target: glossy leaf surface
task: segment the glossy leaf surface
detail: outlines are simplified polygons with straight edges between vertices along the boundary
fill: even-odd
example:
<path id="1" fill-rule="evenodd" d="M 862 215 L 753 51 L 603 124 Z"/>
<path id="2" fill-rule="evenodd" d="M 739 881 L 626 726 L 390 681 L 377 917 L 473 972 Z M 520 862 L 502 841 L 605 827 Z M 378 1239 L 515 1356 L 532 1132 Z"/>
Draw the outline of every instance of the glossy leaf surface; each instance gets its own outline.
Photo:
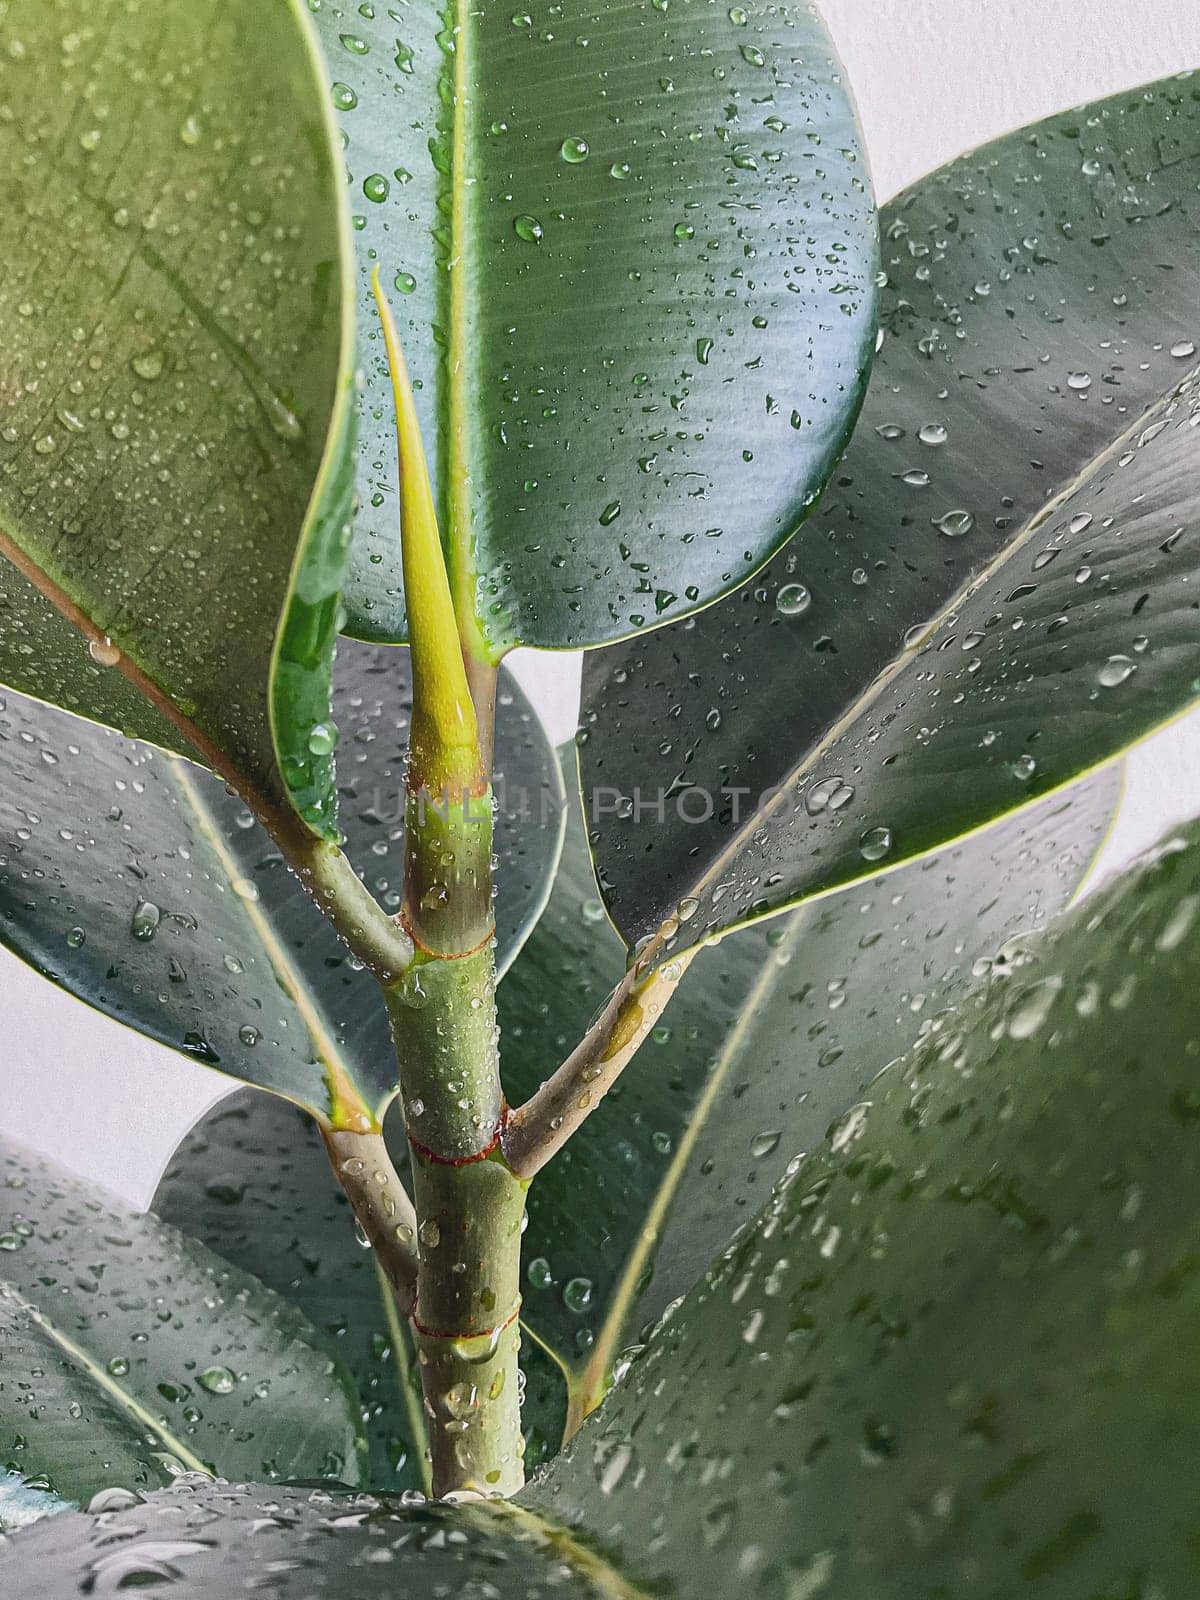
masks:
<path id="1" fill-rule="evenodd" d="M 762 930 L 745 930 L 696 958 L 653 1034 L 600 1108 L 530 1188 L 523 1312 L 526 1321 L 560 1356 L 579 1400 L 601 1393 L 615 1357 L 668 1303 L 691 1288 L 743 1219 L 754 1213 L 795 1156 L 818 1146 L 833 1122 L 857 1117 L 872 1080 L 965 993 L 981 970 L 1005 967 L 1010 939 L 1042 925 L 1069 901 L 1102 837 L 1119 793 L 1118 773 L 1109 769 L 1072 792 L 927 860 L 844 892 Z M 603 919 L 579 820 L 572 822 L 551 903 L 498 993 L 509 1099 L 518 1104 L 571 1048 L 624 968 L 623 943 Z"/>
<path id="2" fill-rule="evenodd" d="M 300 1312 L 254 1280 L 159 1221 L 127 1211 L 116 1200 L 10 1144 L 0 1147 L 0 1463 L 26 1485 L 26 1493 L 0 1492 L 0 1526 L 21 1520 L 34 1493 L 83 1502 L 113 1484 L 132 1489 L 157 1488 L 182 1470 L 214 1470 L 259 1478 L 328 1477 L 356 1482 L 360 1473 L 359 1421 L 352 1392 Z"/>
<path id="3" fill-rule="evenodd" d="M 311 1119 L 276 1099 L 246 1090 L 218 1106 L 181 1142 L 154 1200 L 154 1213 L 293 1302 L 312 1323 L 324 1348 L 335 1354 L 353 1377 L 361 1398 L 371 1452 L 369 1484 L 375 1490 L 428 1489 L 423 1460 L 427 1445 L 419 1382 L 408 1334 L 378 1276 L 373 1255 L 354 1244 L 354 1220 Z M 530 1468 L 558 1447 L 564 1430 L 565 1388 L 551 1362 L 526 1340 L 520 1358 L 527 1385 L 523 1419 Z"/>
<path id="4" fill-rule="evenodd" d="M 630 942 L 655 928 L 684 896 L 701 902 L 684 938 L 696 939 L 914 857 L 1064 784 L 1183 710 L 1196 693 L 1196 556 L 1199 285 L 1192 242 L 1200 219 L 1200 86 L 1186 75 L 1048 120 L 949 164 L 884 208 L 883 341 L 860 426 L 831 489 L 805 532 L 740 596 L 677 628 L 586 665 L 584 781 L 603 790 L 608 813 L 595 829 L 599 869 L 610 911 Z"/>
<path id="5" fill-rule="evenodd" d="M 267 805 L 286 794 L 317 832 L 334 830 L 332 760 L 309 743 L 312 728 L 326 721 L 337 602 L 349 530 L 352 298 L 347 292 L 348 237 L 333 126 L 317 53 L 300 0 L 205 0 L 133 15 L 121 0 L 52 0 L 6 11 L 0 60 L 0 163 L 7 180 L 0 220 L 0 335 L 8 380 L 0 407 L 0 548 L 24 568 L 0 561 L 0 682 L 190 754 L 189 729 L 221 753 Z M 141 672 L 159 699 L 148 705 L 124 673 Z M 87 629 L 93 648 L 48 601 L 48 593 Z"/>
<path id="6" fill-rule="evenodd" d="M 281 1600 L 343 1600 L 350 1585 L 360 1600 L 418 1600 L 452 1594 L 467 1600 L 557 1600 L 566 1593 L 581 1600 L 647 1600 L 598 1555 L 541 1518 L 504 1504 L 456 1506 L 294 1487 L 267 1490 L 255 1485 L 186 1484 L 153 1495 L 126 1509 L 95 1517 L 73 1514 L 25 1531 L 6 1548 L 0 1545 L 0 1577 L 26 1600 L 73 1600 L 78 1594 L 164 1586 L 175 1600 L 228 1600 L 231 1595 L 262 1590 Z"/>
<path id="7" fill-rule="evenodd" d="M 1195 1247 L 1200 1154 L 1196 1060 L 1200 1031 L 1194 976 L 1200 952 L 1200 835 L 1166 843 L 1157 861 L 1090 899 L 1026 947 L 1022 961 L 989 979 L 872 1088 L 864 1115 L 799 1164 L 754 1225 L 651 1339 L 646 1354 L 529 1500 L 580 1524 L 646 1593 L 881 1600 L 952 1594 L 959 1600 L 1065 1600 L 1188 1593 L 1195 1571 L 1192 1471 L 1200 1436 L 1193 1396 L 1200 1293 Z"/>
<path id="8" fill-rule="evenodd" d="M 1190 1467 L 1200 1442 L 1191 1397 L 1200 1303 L 1194 1246 L 1197 1179 L 1194 970 L 1200 921 L 1200 841 L 1194 832 L 1027 944 L 1019 963 L 985 982 L 878 1082 L 866 1114 L 793 1168 L 758 1219 L 663 1323 L 601 1414 L 513 1507 L 400 1505 L 364 1496 L 187 1484 L 99 1520 L 67 1515 L 20 1533 L 0 1555 L 0 1574 L 31 1600 L 52 1600 L 105 1585 L 168 1580 L 181 1600 L 228 1594 L 267 1578 L 276 1593 L 330 1598 L 343 1592 L 348 1571 L 361 1595 L 598 1593 L 630 1600 L 665 1594 L 899 1600 L 916 1592 L 1014 1600 L 1186 1593 L 1195 1567 Z"/>
<path id="9" fill-rule="evenodd" d="M 850 96 L 823 25 L 808 4 L 721 6 L 690 0 L 589 3 L 568 17 L 422 0 L 403 8 L 325 0 L 315 11 L 344 133 L 359 260 L 363 393 L 355 550 L 346 595 L 351 630 L 379 640 L 406 636 L 398 546 L 396 465 L 387 374 L 367 280 L 376 263 L 395 308 L 438 489 L 439 517 L 463 616 L 474 615 L 491 652 L 519 643 L 564 648 L 604 643 L 685 613 L 746 579 L 797 526 L 826 480 L 859 406 L 874 329 L 876 246 L 870 188 Z"/>
<path id="10" fill-rule="evenodd" d="M 382 996 L 373 978 L 357 966 L 251 814 L 210 775 L 150 747 L 12 694 L 0 710 L 0 940 L 52 980 L 108 1014 L 204 1063 L 324 1113 L 341 1075 L 351 1079 L 368 1105 L 381 1106 L 394 1088 L 395 1063 Z M 403 763 L 411 698 L 408 651 L 344 643 L 337 662 L 336 712 L 341 726 L 341 812 L 348 856 L 386 910 L 399 908 L 403 856 Z M 561 781 L 555 755 L 520 689 L 505 676 L 498 691 L 499 960 L 506 966 L 544 902 L 559 847 Z"/>

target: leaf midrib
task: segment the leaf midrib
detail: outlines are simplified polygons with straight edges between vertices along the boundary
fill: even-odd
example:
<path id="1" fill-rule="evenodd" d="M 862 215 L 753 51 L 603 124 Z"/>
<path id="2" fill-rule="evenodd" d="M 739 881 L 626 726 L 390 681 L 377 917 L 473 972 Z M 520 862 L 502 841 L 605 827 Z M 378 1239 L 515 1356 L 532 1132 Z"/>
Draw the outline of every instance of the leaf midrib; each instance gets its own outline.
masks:
<path id="1" fill-rule="evenodd" d="M 568 1376 L 568 1439 L 599 1402 L 646 1265 L 659 1244 L 664 1221 L 678 1191 L 697 1144 L 745 1038 L 787 967 L 801 928 L 809 919 L 803 911 L 797 913 L 778 949 L 772 952 L 775 959 L 766 961 L 724 1041 L 648 1211 L 636 1243 L 626 1261 L 600 1331 L 583 1368 L 563 1367 Z"/>
<path id="2" fill-rule="evenodd" d="M 913 646 L 897 652 L 813 745 L 788 769 L 773 787 L 768 803 L 749 812 L 727 843 L 700 874 L 675 899 L 702 898 L 739 857 L 760 827 L 781 809 L 787 798 L 841 737 L 873 707 L 919 652 Z M 1034 534 L 1094 475 L 1125 451 L 1146 427 L 1149 416 L 1175 399 L 1179 384 L 1144 408 L 1103 450 L 1089 457 L 1056 495 L 1042 505 L 984 567 L 972 576 L 937 609 L 924 628 L 923 644 L 1030 543 Z M 743 918 L 709 932 L 700 943 L 711 944 L 752 923 L 764 921 L 895 870 L 935 854 L 990 825 L 998 816 L 1017 814 L 1087 775 L 1090 767 L 1004 811 L 994 812 L 984 823 L 940 840 L 937 844 L 872 867 L 816 893 L 804 894 L 761 912 L 748 911 Z M 667 958 L 666 938 L 660 925 L 643 957 L 642 967 Z M 1103 762 L 1117 759 L 1127 747 L 1121 747 Z"/>
<path id="3" fill-rule="evenodd" d="M 103 1367 L 94 1360 L 83 1347 L 60 1329 L 9 1282 L 0 1282 L 0 1300 L 6 1300 L 25 1316 L 132 1421 L 159 1440 L 171 1455 L 178 1459 L 186 1470 L 211 1476 L 209 1468 L 178 1439 Z"/>
<path id="4" fill-rule="evenodd" d="M 242 913 L 254 932 L 280 984 L 299 1011 L 323 1071 L 332 1107 L 350 1100 L 362 1100 L 353 1068 L 338 1042 L 336 1034 L 302 970 L 292 960 L 270 921 L 257 902 L 240 901 Z M 234 880 L 244 875 L 223 836 L 217 822 L 200 789 L 184 761 L 175 757 L 168 762 L 168 770 L 176 787 L 195 817 L 197 827 L 232 887 Z M 315 1108 L 302 1101 L 293 1102 L 310 1114 L 318 1114 Z"/>

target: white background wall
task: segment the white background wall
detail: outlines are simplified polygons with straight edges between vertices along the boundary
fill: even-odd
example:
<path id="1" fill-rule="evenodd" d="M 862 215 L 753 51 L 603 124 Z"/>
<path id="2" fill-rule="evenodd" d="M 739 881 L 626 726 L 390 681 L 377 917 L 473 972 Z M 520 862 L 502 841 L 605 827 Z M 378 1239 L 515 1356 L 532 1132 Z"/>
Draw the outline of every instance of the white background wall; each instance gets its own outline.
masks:
<path id="1" fill-rule="evenodd" d="M 857 96 L 880 199 L 969 147 L 1057 110 L 1193 66 L 1200 67 L 1200 0 L 823 0 L 822 9 L 837 41 Z M 0 1127 L 143 1204 L 179 1137 L 206 1108 L 230 1090 L 228 1081 L 128 1032 L 61 994 L 0 951 Z M 1131 760 L 1125 803 L 1104 861 L 1109 868 L 1154 840 L 1163 829 L 1200 811 L 1200 713 L 1143 746 Z M 517 667 L 559 740 L 573 731 L 578 665 L 560 657 L 526 657 Z"/>

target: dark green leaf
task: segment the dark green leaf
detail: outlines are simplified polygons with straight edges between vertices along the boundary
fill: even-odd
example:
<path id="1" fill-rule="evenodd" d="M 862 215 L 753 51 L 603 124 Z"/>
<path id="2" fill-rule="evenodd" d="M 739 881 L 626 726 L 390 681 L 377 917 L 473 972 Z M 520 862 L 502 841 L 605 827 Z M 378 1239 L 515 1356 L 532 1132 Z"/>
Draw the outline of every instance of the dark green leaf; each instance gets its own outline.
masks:
<path id="1" fill-rule="evenodd" d="M 1196 1573 L 1194 1465 L 1200 1446 L 1194 1359 L 1200 1327 L 1200 1094 L 1197 1087 L 1200 830 L 1163 845 L 1155 860 L 1067 914 L 1002 975 L 996 973 L 873 1088 L 866 1115 L 799 1166 L 746 1235 L 654 1335 L 644 1357 L 528 1501 L 579 1523 L 650 1592 L 687 1599 L 720 1595 L 861 1600 L 1034 1600 L 1140 1600 L 1193 1593 Z"/>
<path id="2" fill-rule="evenodd" d="M 0 545 L 25 571 L 0 562 L 0 682 L 192 755 L 192 734 L 216 748 L 268 806 L 286 794 L 317 832 L 334 832 L 332 758 L 309 745 L 311 728 L 325 721 L 351 490 L 352 299 L 347 293 L 348 232 L 332 122 L 317 53 L 300 0 L 199 0 L 134 14 L 122 0 L 48 0 L 7 15 L 0 69 L 0 163 L 7 180 L 0 220 L 0 335 L 7 378 L 0 442 Z M 124 674 L 142 672 L 159 703 L 147 705 Z M 91 658 L 87 643 L 46 596 L 95 636 Z"/>
<path id="3" fill-rule="evenodd" d="M 249 812 L 209 774 L 104 729 L 14 695 L 0 709 L 0 940 L 57 983 L 108 1014 L 202 1062 L 325 1113 L 339 1073 L 348 1076 L 371 1106 L 383 1104 L 394 1089 L 396 1067 L 382 997 L 371 975 L 360 970 Z M 411 691 L 408 651 L 346 643 L 338 655 L 336 708 L 342 728 L 341 795 L 347 854 L 387 909 L 398 908 L 403 852 L 403 764 Z M 561 782 L 555 755 L 520 688 L 505 677 L 498 700 L 499 960 L 506 966 L 543 905 L 559 847 Z"/>
<path id="4" fill-rule="evenodd" d="M 1051 119 L 950 164 L 885 208 L 883 344 L 858 432 L 818 516 L 750 589 L 683 627 L 612 653 L 585 668 L 586 783 L 642 802 L 642 822 L 609 814 L 595 826 L 599 868 L 610 910 L 630 942 L 655 929 L 684 896 L 701 901 L 684 937 L 698 938 L 924 853 L 1071 780 L 1180 712 L 1197 692 L 1195 548 L 1200 283 L 1193 246 L 1200 219 L 1200 87 L 1186 75 Z M 658 793 L 666 792 L 666 827 L 646 820 Z"/>
<path id="5" fill-rule="evenodd" d="M 827 479 L 860 403 L 874 330 L 876 245 L 870 188 L 853 107 L 825 29 L 808 4 L 721 6 L 698 0 L 590 4 L 566 17 L 424 0 L 402 8 L 325 0 L 315 13 L 347 142 L 351 202 L 359 245 L 363 394 L 355 544 L 346 596 L 351 630 L 379 640 L 405 637 L 391 396 L 367 279 L 377 263 L 398 316 L 438 490 L 440 518 L 460 604 L 497 654 L 518 642 L 557 647 L 599 644 L 687 612 L 744 581 L 799 524 Z"/>
<path id="6" fill-rule="evenodd" d="M 658 1027 L 607 1099 L 531 1186 L 525 1244 L 524 1317 L 573 1372 L 572 1386 L 581 1404 L 601 1393 L 616 1354 L 671 1301 L 693 1285 L 743 1217 L 753 1213 L 796 1156 L 819 1145 L 832 1121 L 856 1115 L 875 1075 L 936 1023 L 988 964 L 1004 965 L 1008 938 L 1040 926 L 1069 901 L 1102 837 L 1119 793 L 1119 774 L 1110 769 L 1071 792 L 941 854 L 814 905 L 764 931 L 746 930 L 696 958 Z M 515 1103 L 532 1090 L 582 1034 L 591 1015 L 625 968 L 623 942 L 603 920 L 578 819 L 571 826 L 550 906 L 499 991 L 508 1091 Z"/>
<path id="7" fill-rule="evenodd" d="M 73 1514 L 25 1531 L 0 1553 L 0 1572 L 9 1592 L 26 1600 L 77 1600 L 77 1595 L 165 1586 L 174 1600 L 228 1600 L 233 1594 L 260 1591 L 282 1600 L 340 1600 L 350 1592 L 359 1600 L 421 1600 L 444 1595 L 479 1600 L 648 1600 L 588 1547 L 540 1517 L 509 1504 L 452 1505 L 294 1488 L 265 1491 L 254 1485 L 188 1484 L 152 1495 L 124 1510 L 93 1517 Z"/>
<path id="8" fill-rule="evenodd" d="M 428 1487 L 422 1463 L 426 1442 L 419 1383 L 413 1366 L 408 1336 L 379 1280 L 372 1254 L 354 1244 L 354 1220 L 311 1119 L 275 1098 L 244 1090 L 212 1111 L 182 1143 L 164 1177 L 154 1203 L 155 1213 L 293 1302 L 311 1322 L 323 1347 L 336 1354 L 355 1380 L 363 1405 L 371 1452 L 369 1484 L 378 1490 Z M 533 1465 L 560 1445 L 566 1394 L 561 1375 L 528 1339 L 521 1354 L 528 1386 L 523 1421 Z"/>
<path id="9" fill-rule="evenodd" d="M 22 1532 L 0 1558 L 12 1592 L 40 1600 L 160 1578 L 183 1600 L 226 1594 L 268 1577 L 275 1593 L 334 1595 L 352 1578 L 361 1595 L 591 1593 L 622 1597 L 744 1595 L 773 1599 L 906 1600 L 912 1595 L 1059 1600 L 1188 1594 L 1195 1569 L 1191 1469 L 1200 1441 L 1192 1398 L 1200 1287 L 1194 1244 L 1200 1173 L 1194 968 L 1200 953 L 1200 829 L 1027 943 L 877 1083 L 865 1114 L 792 1170 L 758 1220 L 661 1326 L 603 1411 L 514 1507 L 401 1505 L 319 1492 L 187 1485 L 100 1520 L 67 1515 Z"/>
<path id="10" fill-rule="evenodd" d="M 12 1145 L 2 1144 L 0 1162 L 0 1466 L 43 1494 L 85 1501 L 104 1487 L 155 1488 L 181 1470 L 213 1470 L 256 1478 L 327 1477 L 357 1482 L 360 1470 L 359 1418 L 352 1391 L 302 1315 L 256 1281 L 161 1222 L 127 1211 L 119 1202 Z M 9 1482 L 0 1489 L 0 1518 L 16 1523 L 30 1508 Z"/>

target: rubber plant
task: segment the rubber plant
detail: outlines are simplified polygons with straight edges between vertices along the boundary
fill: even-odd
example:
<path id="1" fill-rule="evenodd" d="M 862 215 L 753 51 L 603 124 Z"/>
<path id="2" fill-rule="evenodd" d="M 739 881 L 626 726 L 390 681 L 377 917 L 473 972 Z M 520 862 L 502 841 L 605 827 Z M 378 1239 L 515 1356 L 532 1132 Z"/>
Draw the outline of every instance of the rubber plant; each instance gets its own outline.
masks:
<path id="1" fill-rule="evenodd" d="M 1179 972 L 1198 904 L 1191 836 L 1078 909 L 1072 901 L 1116 803 L 1112 758 L 1193 701 L 1191 513 L 1200 91 L 1181 77 L 1051 120 L 950 165 L 885 209 L 882 260 L 852 100 L 812 8 L 647 0 L 581 14 L 244 0 L 158 6 L 54 0 L 0 11 L 0 165 L 5 175 L 0 444 L 0 936 L 79 998 L 250 1087 L 180 1148 L 151 1217 L 134 1217 L 31 1157 L 4 1152 L 0 1517 L 9 1528 L 59 1512 L 0 1551 L 0 1567 L 30 1596 L 169 1583 L 196 1596 L 266 1583 L 282 1594 L 446 1586 L 475 1592 L 834 1594 L 1052 1592 L 1168 1592 L 1192 1559 L 1185 1518 L 1142 1561 L 1128 1540 L 1118 1473 L 1072 1474 L 1071 1459 L 1147 1461 L 1171 1411 L 1138 1404 L 1134 1381 L 1170 1396 L 1193 1328 L 1186 1235 L 1158 1149 L 1186 1154 L 1194 1009 Z M 502 660 L 514 646 L 590 650 L 564 841 L 560 763 Z M 1129 1009 L 1138 984 L 1164 1024 L 1150 1062 Z M 1090 1425 L 1089 1373 L 1104 1370 L 1116 1435 Z M 1135 1244 L 1087 1254 L 1118 1202 Z M 993 1260 L 1014 1293 L 993 1305 L 973 1291 Z M 1179 1429 L 1161 1454 L 1164 1497 L 1181 1474 Z M 961 1541 L 973 1521 L 996 1545 L 984 1567 Z M 878 1499 L 863 1542 L 858 1472 Z M 1107 1083 L 1099 1028 L 1126 1065 Z"/>

